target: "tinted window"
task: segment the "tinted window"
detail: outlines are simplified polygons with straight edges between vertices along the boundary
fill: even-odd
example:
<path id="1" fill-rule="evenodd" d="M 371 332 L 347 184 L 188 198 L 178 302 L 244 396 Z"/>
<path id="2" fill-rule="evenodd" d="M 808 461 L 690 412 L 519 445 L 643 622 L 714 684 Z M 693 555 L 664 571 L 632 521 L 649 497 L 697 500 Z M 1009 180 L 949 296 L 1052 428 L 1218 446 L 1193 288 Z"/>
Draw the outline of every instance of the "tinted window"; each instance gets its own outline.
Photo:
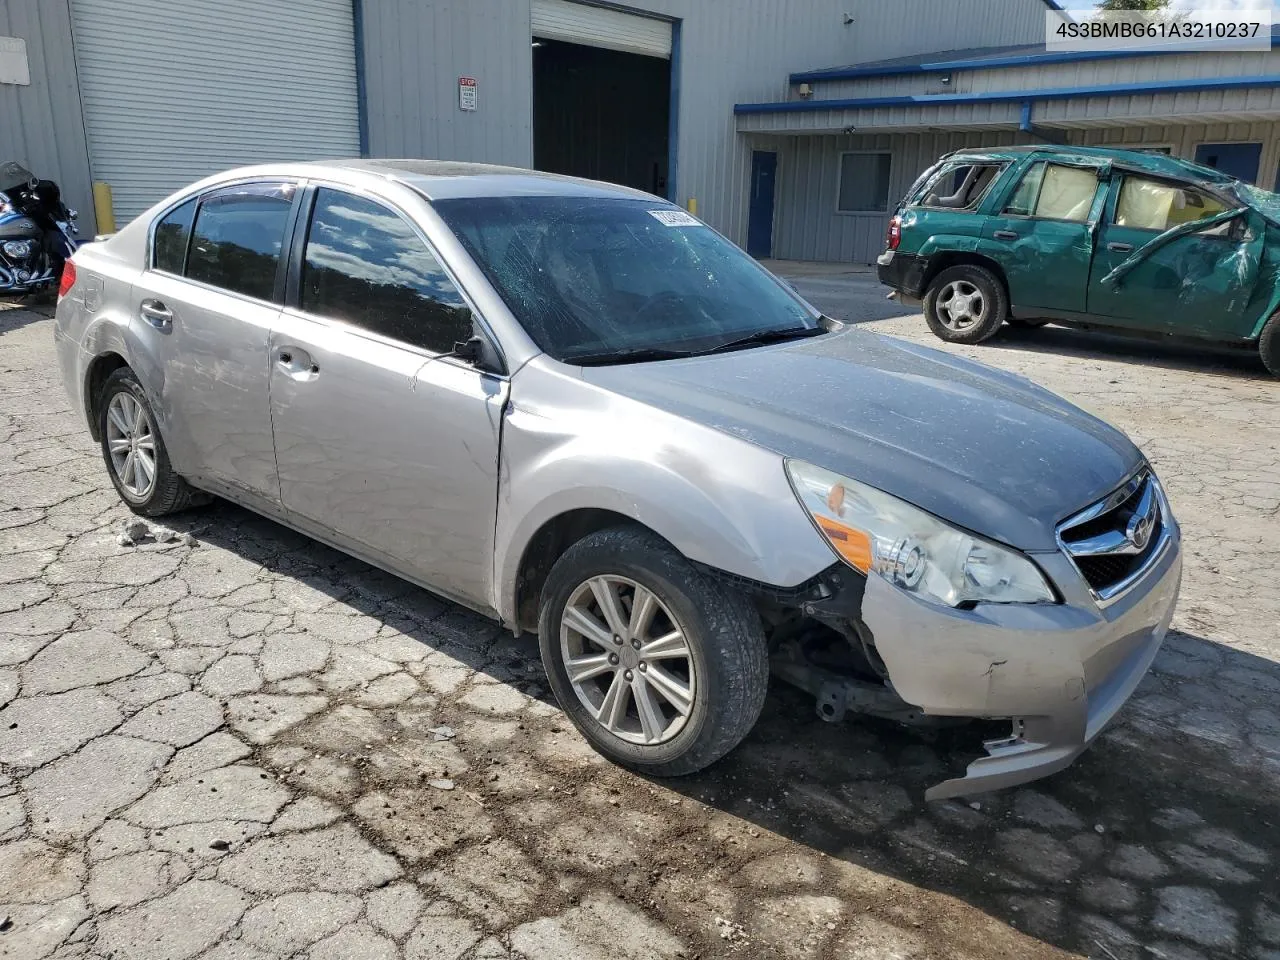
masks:
<path id="1" fill-rule="evenodd" d="M 178 275 L 182 274 L 197 199 L 192 199 L 174 209 L 160 221 L 155 230 L 153 265 L 154 269 Z"/>
<path id="2" fill-rule="evenodd" d="M 891 159 L 890 153 L 846 153 L 841 156 L 838 207 L 839 212 L 884 212 L 888 206 Z"/>
<path id="3" fill-rule="evenodd" d="M 1221 201 L 1208 194 L 1193 188 L 1134 176 L 1125 176 L 1116 204 L 1115 225 L 1150 230 L 1163 231 L 1182 224 L 1223 213 L 1227 208 Z"/>
<path id="4" fill-rule="evenodd" d="M 1058 165 L 1041 161 L 1031 165 L 1004 212 L 1011 214 L 1041 218 L 1083 222 L 1087 219 L 1097 191 L 1098 179 L 1094 169 Z"/>
<path id="5" fill-rule="evenodd" d="M 304 311 L 341 320 L 397 340 L 442 354 L 473 335 L 471 311 L 428 248 L 403 218 L 380 204 L 322 187 L 318 192 L 309 230 L 302 275 L 301 306 Z"/>
<path id="6" fill-rule="evenodd" d="M 205 198 L 200 205 L 195 224 L 187 268 L 189 278 L 259 299 L 270 300 L 273 296 L 277 271 L 292 199 L 293 185 L 256 186 L 233 188 Z"/>
<path id="7" fill-rule="evenodd" d="M 599 199 L 580 197 L 496 197 L 435 201 L 435 208 L 462 241 L 532 339 L 555 358 L 570 360 L 575 356 L 651 349 L 701 351 L 768 331 L 820 330 L 817 317 L 796 297 L 741 250 L 690 215 L 659 200 Z"/>

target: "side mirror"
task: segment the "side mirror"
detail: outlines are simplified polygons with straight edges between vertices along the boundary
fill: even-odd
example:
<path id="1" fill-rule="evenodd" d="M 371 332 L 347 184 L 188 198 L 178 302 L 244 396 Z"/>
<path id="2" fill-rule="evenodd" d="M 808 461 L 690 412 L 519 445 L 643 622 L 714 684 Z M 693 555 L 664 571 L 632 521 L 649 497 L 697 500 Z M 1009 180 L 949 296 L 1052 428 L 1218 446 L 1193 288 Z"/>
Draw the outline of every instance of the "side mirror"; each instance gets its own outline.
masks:
<path id="1" fill-rule="evenodd" d="M 464 362 L 474 365 L 480 364 L 484 350 L 484 342 L 480 336 L 472 336 L 468 340 L 455 343 L 450 355 Z"/>

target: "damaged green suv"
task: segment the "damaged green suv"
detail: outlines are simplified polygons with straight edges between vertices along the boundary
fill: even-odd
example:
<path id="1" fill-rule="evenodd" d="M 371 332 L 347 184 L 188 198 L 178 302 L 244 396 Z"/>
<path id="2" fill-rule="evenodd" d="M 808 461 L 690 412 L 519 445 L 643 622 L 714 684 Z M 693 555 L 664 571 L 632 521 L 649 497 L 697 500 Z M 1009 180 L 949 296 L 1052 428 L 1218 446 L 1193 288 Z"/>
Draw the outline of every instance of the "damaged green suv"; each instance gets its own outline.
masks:
<path id="1" fill-rule="evenodd" d="M 1100 148 L 1034 146 L 950 152 L 917 179 L 889 223 L 886 251 L 877 259 L 879 277 L 900 301 L 921 301 L 929 328 L 944 341 L 971 344 L 989 339 L 1005 322 L 1026 328 L 1055 323 L 1216 341 L 1256 348 L 1270 373 L 1280 377 L 1280 195 L 1244 183 L 1221 172 L 1166 155 Z"/>

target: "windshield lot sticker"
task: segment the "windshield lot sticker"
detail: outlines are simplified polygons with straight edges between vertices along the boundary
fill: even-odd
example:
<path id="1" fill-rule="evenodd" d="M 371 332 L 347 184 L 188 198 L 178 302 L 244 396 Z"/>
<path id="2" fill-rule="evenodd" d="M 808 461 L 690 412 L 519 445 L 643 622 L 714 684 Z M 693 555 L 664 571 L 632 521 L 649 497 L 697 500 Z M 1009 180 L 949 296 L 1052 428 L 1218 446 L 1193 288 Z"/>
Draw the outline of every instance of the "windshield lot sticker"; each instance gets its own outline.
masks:
<path id="1" fill-rule="evenodd" d="M 649 214 L 666 226 L 671 227 L 694 226 L 702 226 L 701 222 L 691 215 L 683 211 L 677 210 L 649 210 Z"/>

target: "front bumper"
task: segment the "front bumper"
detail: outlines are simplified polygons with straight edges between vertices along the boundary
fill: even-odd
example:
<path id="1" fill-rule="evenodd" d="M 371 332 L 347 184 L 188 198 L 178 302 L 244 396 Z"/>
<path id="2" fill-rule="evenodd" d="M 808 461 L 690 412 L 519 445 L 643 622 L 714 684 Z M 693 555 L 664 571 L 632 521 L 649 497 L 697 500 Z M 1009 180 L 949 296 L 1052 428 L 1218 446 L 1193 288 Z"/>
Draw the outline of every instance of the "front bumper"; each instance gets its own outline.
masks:
<path id="1" fill-rule="evenodd" d="M 913 254 L 907 254 L 893 250 L 886 250 L 877 259 L 877 275 L 880 282 L 909 297 L 917 299 L 922 297 L 926 264 L 926 258 Z"/>
<path id="2" fill-rule="evenodd" d="M 930 800 L 995 790 L 1037 779 L 1065 768 L 1089 746 L 1137 687 L 1158 652 L 1172 616 L 1180 584 L 1182 563 L 1180 537 L 1175 525 L 1161 553 L 1127 592 L 1103 609 L 1092 599 L 1065 554 L 1039 554 L 1034 557 L 1063 593 L 1065 603 L 1034 605 L 981 604 L 969 611 L 939 607 L 917 599 L 874 576 L 868 579 L 861 612 L 898 695 L 927 714 L 940 716 L 1013 718 L 1013 732 L 1008 738 L 983 744 L 988 754 L 970 764 L 966 776 L 941 783 L 925 793 Z"/>

